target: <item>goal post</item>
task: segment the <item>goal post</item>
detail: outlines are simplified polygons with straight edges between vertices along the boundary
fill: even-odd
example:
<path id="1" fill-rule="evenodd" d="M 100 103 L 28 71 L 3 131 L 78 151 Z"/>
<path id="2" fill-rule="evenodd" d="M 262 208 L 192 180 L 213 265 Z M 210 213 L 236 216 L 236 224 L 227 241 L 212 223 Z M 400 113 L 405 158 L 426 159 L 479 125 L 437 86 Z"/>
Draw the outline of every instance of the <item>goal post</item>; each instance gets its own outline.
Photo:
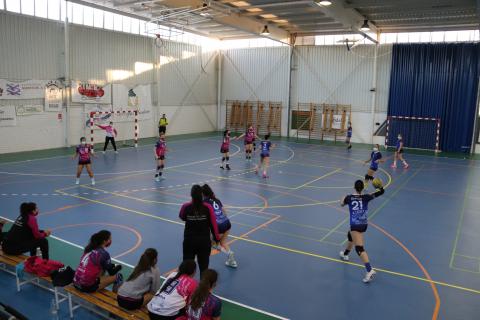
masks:
<path id="1" fill-rule="evenodd" d="M 96 117 L 100 117 L 104 115 L 119 116 L 128 116 L 130 115 L 134 117 L 134 147 L 137 148 L 138 146 L 139 127 L 138 122 L 138 110 L 119 110 L 117 111 L 96 111 L 90 112 L 90 141 L 93 146 L 94 144 L 94 133 L 95 121 Z"/>
<path id="2" fill-rule="evenodd" d="M 440 144 L 441 122 L 439 118 L 438 118 L 403 116 L 388 116 L 387 118 L 385 142 L 385 146 L 395 146 L 397 134 L 401 134 L 403 138 L 405 148 L 410 149 L 432 150 L 437 153 L 440 152 Z"/>

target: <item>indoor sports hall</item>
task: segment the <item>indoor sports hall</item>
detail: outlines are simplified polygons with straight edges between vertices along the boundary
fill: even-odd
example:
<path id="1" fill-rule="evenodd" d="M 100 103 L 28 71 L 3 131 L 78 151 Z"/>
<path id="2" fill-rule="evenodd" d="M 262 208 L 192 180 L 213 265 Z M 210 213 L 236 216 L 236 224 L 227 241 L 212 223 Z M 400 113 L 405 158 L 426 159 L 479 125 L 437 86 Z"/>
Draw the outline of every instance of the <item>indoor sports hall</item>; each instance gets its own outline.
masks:
<path id="1" fill-rule="evenodd" d="M 480 311 L 480 213 L 480 188 L 479 87 L 480 65 L 479 4 L 471 0 L 361 0 L 301 1 L 247 0 L 0 0 L 0 319 L 177 319 L 182 320 L 369 319 L 478 319 Z"/>

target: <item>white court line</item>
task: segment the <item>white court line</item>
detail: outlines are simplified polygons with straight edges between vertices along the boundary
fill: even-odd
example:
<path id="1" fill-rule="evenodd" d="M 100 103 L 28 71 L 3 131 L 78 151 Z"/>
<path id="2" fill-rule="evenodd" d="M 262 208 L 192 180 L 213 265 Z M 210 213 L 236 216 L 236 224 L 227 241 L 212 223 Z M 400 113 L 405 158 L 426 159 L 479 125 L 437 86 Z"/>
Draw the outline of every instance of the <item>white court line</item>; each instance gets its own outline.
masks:
<path id="1" fill-rule="evenodd" d="M 252 311 L 266 315 L 276 319 L 283 320 L 289 320 L 288 318 L 282 317 L 272 313 L 256 308 L 240 303 L 230 299 L 225 298 L 219 295 L 215 294 L 218 297 L 222 300 L 223 300 L 236 305 Z M 64 239 L 54 236 L 50 236 L 50 237 L 59 241 L 67 244 L 82 250 L 84 249 L 84 247 Z M 119 263 L 133 269 L 135 268 L 135 266 L 114 258 L 110 259 L 117 263 Z M 1 216 L 0 217 L 1 218 L 10 222 L 13 223 L 14 221 L 5 217 Z M 167 278 L 162 276 L 160 277 L 164 280 Z"/>

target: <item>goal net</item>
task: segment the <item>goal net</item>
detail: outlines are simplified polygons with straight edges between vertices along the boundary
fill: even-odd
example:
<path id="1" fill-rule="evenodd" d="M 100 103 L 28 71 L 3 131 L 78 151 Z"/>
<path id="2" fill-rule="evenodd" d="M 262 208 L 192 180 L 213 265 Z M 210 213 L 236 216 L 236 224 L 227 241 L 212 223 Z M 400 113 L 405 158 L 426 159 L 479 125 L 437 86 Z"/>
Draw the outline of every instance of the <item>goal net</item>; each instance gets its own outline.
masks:
<path id="1" fill-rule="evenodd" d="M 118 131 L 117 141 L 133 140 L 134 144 L 134 148 L 138 146 L 139 127 L 138 120 L 138 110 L 119 110 L 117 111 L 95 111 L 89 113 L 90 142 L 91 144 L 103 142 L 105 138 L 105 133 L 96 126 L 99 125 L 108 125 L 111 120 L 114 124 L 114 128 Z"/>
<path id="2" fill-rule="evenodd" d="M 387 121 L 385 146 L 396 146 L 398 133 L 402 135 L 404 146 L 405 148 L 427 150 L 432 150 L 436 152 L 440 152 L 439 144 L 440 140 L 440 119 L 435 118 L 401 116 L 388 116 Z"/>

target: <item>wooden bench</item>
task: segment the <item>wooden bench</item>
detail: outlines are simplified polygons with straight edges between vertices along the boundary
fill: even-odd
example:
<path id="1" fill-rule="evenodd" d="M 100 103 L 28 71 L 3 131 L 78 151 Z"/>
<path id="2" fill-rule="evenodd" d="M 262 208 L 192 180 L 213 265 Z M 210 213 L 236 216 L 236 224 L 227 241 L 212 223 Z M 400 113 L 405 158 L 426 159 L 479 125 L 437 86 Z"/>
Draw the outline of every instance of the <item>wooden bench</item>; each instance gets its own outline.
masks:
<path id="1" fill-rule="evenodd" d="M 16 268 L 19 264 L 23 263 L 28 257 L 24 255 L 13 256 L 5 254 L 0 249 L 0 269 L 15 276 L 17 287 L 17 291 L 20 292 L 22 286 L 29 283 L 33 284 L 54 293 L 55 297 L 55 303 L 58 311 L 60 302 L 68 301 L 70 317 L 73 318 L 73 312 L 80 307 L 85 308 L 105 318 L 110 318 L 113 316 L 123 319 L 148 320 L 149 316 L 146 307 L 136 311 L 126 310 L 118 306 L 116 293 L 104 289 L 94 293 L 85 293 L 78 290 L 72 285 L 61 287 L 54 287 L 50 277 L 41 277 L 25 272 L 26 279 L 21 279 L 17 273 Z M 6 266 L 13 267 L 13 271 L 8 269 Z M 48 284 L 44 285 L 41 280 Z"/>

